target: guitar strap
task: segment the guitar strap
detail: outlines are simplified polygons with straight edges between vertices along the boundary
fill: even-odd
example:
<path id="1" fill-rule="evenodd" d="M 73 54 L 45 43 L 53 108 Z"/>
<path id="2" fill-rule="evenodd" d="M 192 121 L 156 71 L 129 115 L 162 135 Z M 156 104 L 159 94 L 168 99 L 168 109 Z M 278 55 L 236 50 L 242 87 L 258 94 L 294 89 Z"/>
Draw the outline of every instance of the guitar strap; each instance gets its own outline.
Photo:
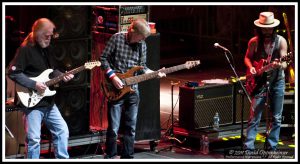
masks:
<path id="1" fill-rule="evenodd" d="M 269 54 L 267 54 L 267 64 L 270 64 L 272 60 L 275 48 L 276 49 L 278 49 L 278 42 L 279 38 L 280 37 L 276 36 L 275 41 L 272 43 L 271 48 L 269 52 Z M 269 72 L 267 72 L 267 77 L 268 81 L 270 80 L 272 79 L 270 79 L 273 73 L 273 71 Z"/>
<path id="2" fill-rule="evenodd" d="M 273 57 L 274 49 L 277 49 L 279 46 L 280 41 L 279 43 L 279 41 L 280 37 L 276 36 L 275 40 L 272 44 L 271 49 L 269 52 L 267 60 L 268 65 L 270 63 Z"/>
<path id="3" fill-rule="evenodd" d="M 141 48 L 143 47 L 142 43 L 138 43 L 139 59 L 138 64 L 141 65 L 142 65 L 143 49 Z M 140 70 L 138 74 L 141 74 L 141 72 Z M 147 62 L 146 60 L 145 62 Z M 144 72 L 143 70 L 142 72 Z"/>
<path id="4" fill-rule="evenodd" d="M 139 64 L 140 66 L 142 55 L 142 43 L 140 43 L 138 44 L 139 50 Z"/>
<path id="5" fill-rule="evenodd" d="M 271 48 L 268 54 L 266 55 L 268 56 L 267 59 L 267 63 L 268 65 L 271 61 L 273 54 L 275 46 L 276 45 L 278 45 L 274 43 L 277 41 L 277 36 L 275 39 L 275 42 L 272 43 Z"/>

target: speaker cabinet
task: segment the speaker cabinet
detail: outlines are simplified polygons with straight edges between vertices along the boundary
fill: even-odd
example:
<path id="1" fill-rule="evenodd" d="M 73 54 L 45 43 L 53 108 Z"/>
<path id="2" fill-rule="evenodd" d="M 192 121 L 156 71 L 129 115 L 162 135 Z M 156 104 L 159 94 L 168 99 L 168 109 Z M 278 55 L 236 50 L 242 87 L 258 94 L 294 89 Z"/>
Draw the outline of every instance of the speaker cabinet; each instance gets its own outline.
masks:
<path id="1" fill-rule="evenodd" d="M 234 122 L 237 123 L 241 123 L 242 119 L 241 119 L 242 117 L 241 113 L 243 110 L 243 122 L 248 122 L 249 117 L 250 113 L 250 110 L 251 104 L 246 96 L 247 95 L 244 95 L 240 93 L 236 93 L 236 102 L 235 100 L 236 104 L 236 108 Z"/>
<path id="2" fill-rule="evenodd" d="M 91 10 L 91 6 L 48 6 L 48 16 L 54 23 L 56 27 L 55 31 L 59 34 L 58 38 L 53 40 L 53 55 L 55 62 L 59 68 L 59 69 L 69 71 L 84 65 L 90 58 L 91 50 L 91 21 L 90 19 L 92 14 Z M 90 89 L 90 70 L 84 70 L 75 74 L 74 73 L 74 78 L 66 83 L 62 82 L 57 90 L 56 101 L 63 117 L 68 125 L 70 136 L 79 135 L 83 135 L 89 133 L 89 111 Z"/>
<path id="3" fill-rule="evenodd" d="M 83 65 L 87 62 L 88 58 L 90 42 L 86 39 L 82 39 L 76 40 L 71 40 L 65 41 L 61 40 L 57 40 L 54 45 L 53 55 L 54 59 L 58 66 L 60 68 L 64 70 L 69 71 L 75 68 L 77 68 Z M 62 85 L 64 86 L 77 85 L 83 84 L 87 82 L 88 76 L 87 70 L 84 70 L 80 72 L 75 74 L 73 79 L 67 83 L 63 83 Z"/>
<path id="4" fill-rule="evenodd" d="M 89 131 L 89 101 L 86 99 L 89 98 L 89 91 L 88 87 L 84 86 L 76 86 L 78 87 L 61 88 L 57 90 L 56 99 L 57 105 L 63 117 L 67 123 L 69 130 L 70 136 L 77 135 L 87 134 Z"/>
<path id="5" fill-rule="evenodd" d="M 233 86 L 230 84 L 220 85 L 209 85 L 202 87 L 195 87 L 195 88 L 183 86 L 179 88 L 179 94 L 180 98 L 179 103 L 179 125 L 185 129 L 192 130 L 204 128 L 208 128 L 212 127 L 213 123 L 213 118 L 216 112 L 218 112 L 220 117 L 220 125 L 225 125 L 233 123 L 233 107 L 232 109 L 233 103 Z"/>
<path id="6" fill-rule="evenodd" d="M 160 139 L 160 133 L 161 135 L 160 128 L 160 83 L 159 79 L 153 79 L 147 81 L 141 82 L 139 85 L 140 97 L 140 101 L 138 115 L 136 131 L 136 135 L 135 140 L 147 140 L 149 139 L 154 140 Z M 146 39 L 147 49 L 147 67 L 153 70 L 158 70 L 160 67 L 160 33 L 156 34 L 152 34 Z"/>
<path id="7" fill-rule="evenodd" d="M 49 7 L 49 15 L 51 20 L 53 20 L 53 21 L 56 26 L 56 31 L 59 35 L 59 38 L 63 39 L 66 38 L 79 38 L 86 37 L 89 35 L 90 31 L 90 21 L 89 19 L 91 11 L 89 6 L 53 6 Z"/>
<path id="8" fill-rule="evenodd" d="M 295 123 L 295 92 L 285 92 L 284 101 L 284 103 L 282 115 L 282 124 L 290 125 L 294 125 Z"/>
<path id="9" fill-rule="evenodd" d="M 243 111 L 243 122 L 246 123 L 248 122 L 250 115 L 251 106 L 251 102 L 248 99 L 246 94 L 244 94 L 244 92 L 240 84 L 238 83 L 233 83 L 234 89 L 233 100 L 234 98 L 233 109 L 234 112 L 233 119 L 234 124 L 240 124 L 242 120 L 241 118 L 242 118 L 241 112 Z M 261 117 L 261 122 L 265 122 L 266 120 L 266 110 L 264 110 Z M 243 84 L 245 87 L 244 83 Z"/>
<path id="10" fill-rule="evenodd" d="M 84 65 L 89 59 L 91 48 L 91 41 L 90 39 L 91 35 L 90 20 L 91 11 L 90 6 L 52 6 L 48 8 L 49 19 L 53 20 L 56 27 L 56 31 L 59 35 L 59 37 L 53 40 L 53 56 L 55 61 L 60 69 L 68 71 L 78 67 Z M 89 74 L 85 71 L 75 74 L 75 78 L 73 78 L 70 82 L 62 84 L 64 86 L 75 86 L 87 83 L 88 78 Z"/>
<path id="11" fill-rule="evenodd" d="M 239 83 L 233 83 L 234 89 L 234 95 L 233 93 L 234 99 L 234 103 L 233 105 L 234 109 L 233 109 L 235 114 L 233 116 L 234 123 L 241 123 L 242 119 L 241 120 L 242 116 L 241 113 L 243 110 L 243 123 L 248 122 L 249 117 L 250 115 L 250 111 L 251 103 L 248 99 L 246 94 L 242 94 L 244 93 L 242 89 L 242 88 Z"/>
<path id="12" fill-rule="evenodd" d="M 21 149 L 22 146 L 20 145 L 24 145 L 25 139 L 26 137 L 24 129 L 23 113 L 24 112 L 20 110 L 18 111 L 5 112 L 5 127 L 6 125 L 5 132 L 5 155 L 11 155 L 22 154 L 24 153 L 24 149 Z"/>
<path id="13" fill-rule="evenodd" d="M 66 40 L 68 41 L 60 40 L 55 41 L 54 48 L 54 59 L 58 62 L 59 62 L 61 67 L 63 68 L 67 68 L 79 66 L 83 65 L 86 62 L 88 54 L 88 46 L 89 44 L 87 39 L 81 39 L 77 40 L 71 39 L 73 40 Z"/>
<path id="14" fill-rule="evenodd" d="M 289 125 L 289 126 L 293 126 L 295 123 L 295 104 L 291 104 L 287 103 L 288 104 L 284 104 L 282 116 L 282 124 Z"/>

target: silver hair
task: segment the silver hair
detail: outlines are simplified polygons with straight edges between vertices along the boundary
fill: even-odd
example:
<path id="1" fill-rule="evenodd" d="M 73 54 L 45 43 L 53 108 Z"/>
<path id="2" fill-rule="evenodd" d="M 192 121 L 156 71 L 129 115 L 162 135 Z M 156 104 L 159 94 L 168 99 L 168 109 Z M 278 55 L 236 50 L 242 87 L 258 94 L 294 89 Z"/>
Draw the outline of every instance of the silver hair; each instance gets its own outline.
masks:
<path id="1" fill-rule="evenodd" d="M 135 33 L 141 34 L 145 37 L 147 37 L 151 34 L 149 25 L 148 24 L 146 20 L 144 19 L 139 18 L 132 22 L 131 27 L 132 32 L 137 32 Z"/>
<path id="2" fill-rule="evenodd" d="M 22 44 L 22 46 L 29 45 L 33 46 L 37 43 L 35 41 L 37 37 L 41 35 L 44 30 L 45 27 L 47 27 L 55 29 L 55 26 L 53 22 L 46 18 L 41 18 L 37 20 L 36 20 L 32 26 L 32 30 L 24 40 Z"/>

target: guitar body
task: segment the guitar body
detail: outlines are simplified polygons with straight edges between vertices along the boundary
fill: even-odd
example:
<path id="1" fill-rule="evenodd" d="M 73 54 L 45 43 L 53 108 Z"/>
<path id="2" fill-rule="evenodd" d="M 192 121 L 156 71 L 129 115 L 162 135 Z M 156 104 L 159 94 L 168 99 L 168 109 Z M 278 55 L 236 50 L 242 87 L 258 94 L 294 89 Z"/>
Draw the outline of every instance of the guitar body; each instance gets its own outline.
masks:
<path id="1" fill-rule="evenodd" d="M 39 76 L 31 78 L 32 80 L 40 82 L 44 82 L 47 87 L 43 93 L 39 93 L 33 90 L 24 87 L 20 85 L 16 84 L 16 88 L 17 94 L 21 102 L 25 107 L 29 108 L 34 106 L 39 103 L 42 98 L 48 96 L 52 96 L 56 94 L 56 91 L 53 91 L 49 90 L 49 86 L 53 85 L 63 80 L 64 76 L 70 74 L 75 74 L 86 69 L 91 69 L 95 67 L 95 66 L 99 66 L 102 64 L 98 61 L 91 61 L 93 62 L 88 62 L 83 65 L 65 73 L 58 76 L 52 79 L 49 79 L 49 74 L 53 72 L 53 69 L 48 69 L 42 72 Z"/>
<path id="2" fill-rule="evenodd" d="M 131 93 L 135 92 L 131 87 L 130 85 L 127 85 L 123 82 L 125 84 L 122 89 L 118 89 L 114 86 L 109 78 L 108 79 L 104 71 L 102 71 L 103 73 L 103 79 L 105 80 L 102 80 L 100 85 L 101 85 L 102 90 L 103 90 L 105 95 L 110 101 L 114 101 L 118 100 L 122 97 L 127 93 Z M 132 68 L 125 73 L 121 74 L 122 73 L 116 73 L 117 76 L 122 80 L 126 78 L 133 77 L 135 72 L 144 68 L 141 66 L 137 66 Z"/>
<path id="3" fill-rule="evenodd" d="M 29 108 L 34 106 L 39 103 L 42 98 L 46 96 L 52 96 L 56 94 L 56 91 L 52 91 L 47 87 L 45 91 L 43 93 L 39 93 L 35 91 L 29 89 L 20 85 L 16 84 L 16 91 L 20 101 L 25 107 Z M 49 74 L 53 72 L 53 70 L 51 69 L 47 69 L 37 77 L 31 78 L 29 78 L 35 81 L 44 82 L 45 82 L 49 80 Z"/>
<path id="4" fill-rule="evenodd" d="M 257 72 L 256 76 L 251 74 L 249 69 L 247 70 L 246 77 L 246 89 L 248 93 L 250 96 L 254 96 L 255 93 L 265 84 L 266 78 L 264 72 L 261 72 L 260 74 L 259 70 L 261 70 L 266 64 L 266 60 L 264 59 L 262 59 L 258 62 L 254 62 L 253 66 L 254 66 Z"/>
<path id="5" fill-rule="evenodd" d="M 262 81 L 263 77 L 262 76 L 258 77 L 260 76 L 251 76 L 251 77 L 246 79 L 246 89 L 248 93 L 250 96 L 254 96 L 255 92 L 256 94 L 257 92 L 263 85 L 263 79 Z"/>
<path id="6" fill-rule="evenodd" d="M 113 84 L 112 84 L 110 79 L 108 79 L 106 74 L 103 70 L 102 73 L 102 77 L 101 84 L 100 84 L 105 96 L 111 101 L 115 101 L 119 99 L 127 93 L 130 93 L 135 92 L 131 87 L 131 85 L 136 84 L 143 81 L 156 78 L 158 77 L 159 72 L 162 72 L 166 74 L 169 73 L 184 69 L 188 69 L 192 67 L 196 66 L 200 64 L 200 60 L 195 60 L 197 61 L 188 61 L 184 64 L 179 65 L 168 68 L 165 68 L 159 71 L 155 71 L 145 74 L 134 76 L 135 72 L 144 68 L 141 66 L 137 66 L 132 68 L 125 73 L 123 74 L 116 73 L 116 74 L 122 81 L 124 85 L 122 89 L 116 89 Z"/>

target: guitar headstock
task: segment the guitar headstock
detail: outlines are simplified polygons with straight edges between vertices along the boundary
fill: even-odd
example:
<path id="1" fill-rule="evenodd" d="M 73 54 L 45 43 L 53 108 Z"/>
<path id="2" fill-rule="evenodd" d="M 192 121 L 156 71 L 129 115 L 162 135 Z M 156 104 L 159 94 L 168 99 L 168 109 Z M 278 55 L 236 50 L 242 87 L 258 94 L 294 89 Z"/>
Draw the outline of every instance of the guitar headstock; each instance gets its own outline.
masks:
<path id="1" fill-rule="evenodd" d="M 186 68 L 189 69 L 196 66 L 200 64 L 200 60 L 197 60 L 193 61 L 187 61 L 185 64 Z"/>
<path id="2" fill-rule="evenodd" d="M 292 60 L 293 56 L 293 52 L 289 52 L 288 54 L 281 59 L 281 61 L 286 61 L 288 65 L 292 63 L 293 61 Z"/>
<path id="3" fill-rule="evenodd" d="M 88 62 L 84 64 L 84 67 L 87 69 L 92 69 L 96 66 L 101 66 L 101 65 L 100 61 L 90 61 L 92 62 Z"/>

